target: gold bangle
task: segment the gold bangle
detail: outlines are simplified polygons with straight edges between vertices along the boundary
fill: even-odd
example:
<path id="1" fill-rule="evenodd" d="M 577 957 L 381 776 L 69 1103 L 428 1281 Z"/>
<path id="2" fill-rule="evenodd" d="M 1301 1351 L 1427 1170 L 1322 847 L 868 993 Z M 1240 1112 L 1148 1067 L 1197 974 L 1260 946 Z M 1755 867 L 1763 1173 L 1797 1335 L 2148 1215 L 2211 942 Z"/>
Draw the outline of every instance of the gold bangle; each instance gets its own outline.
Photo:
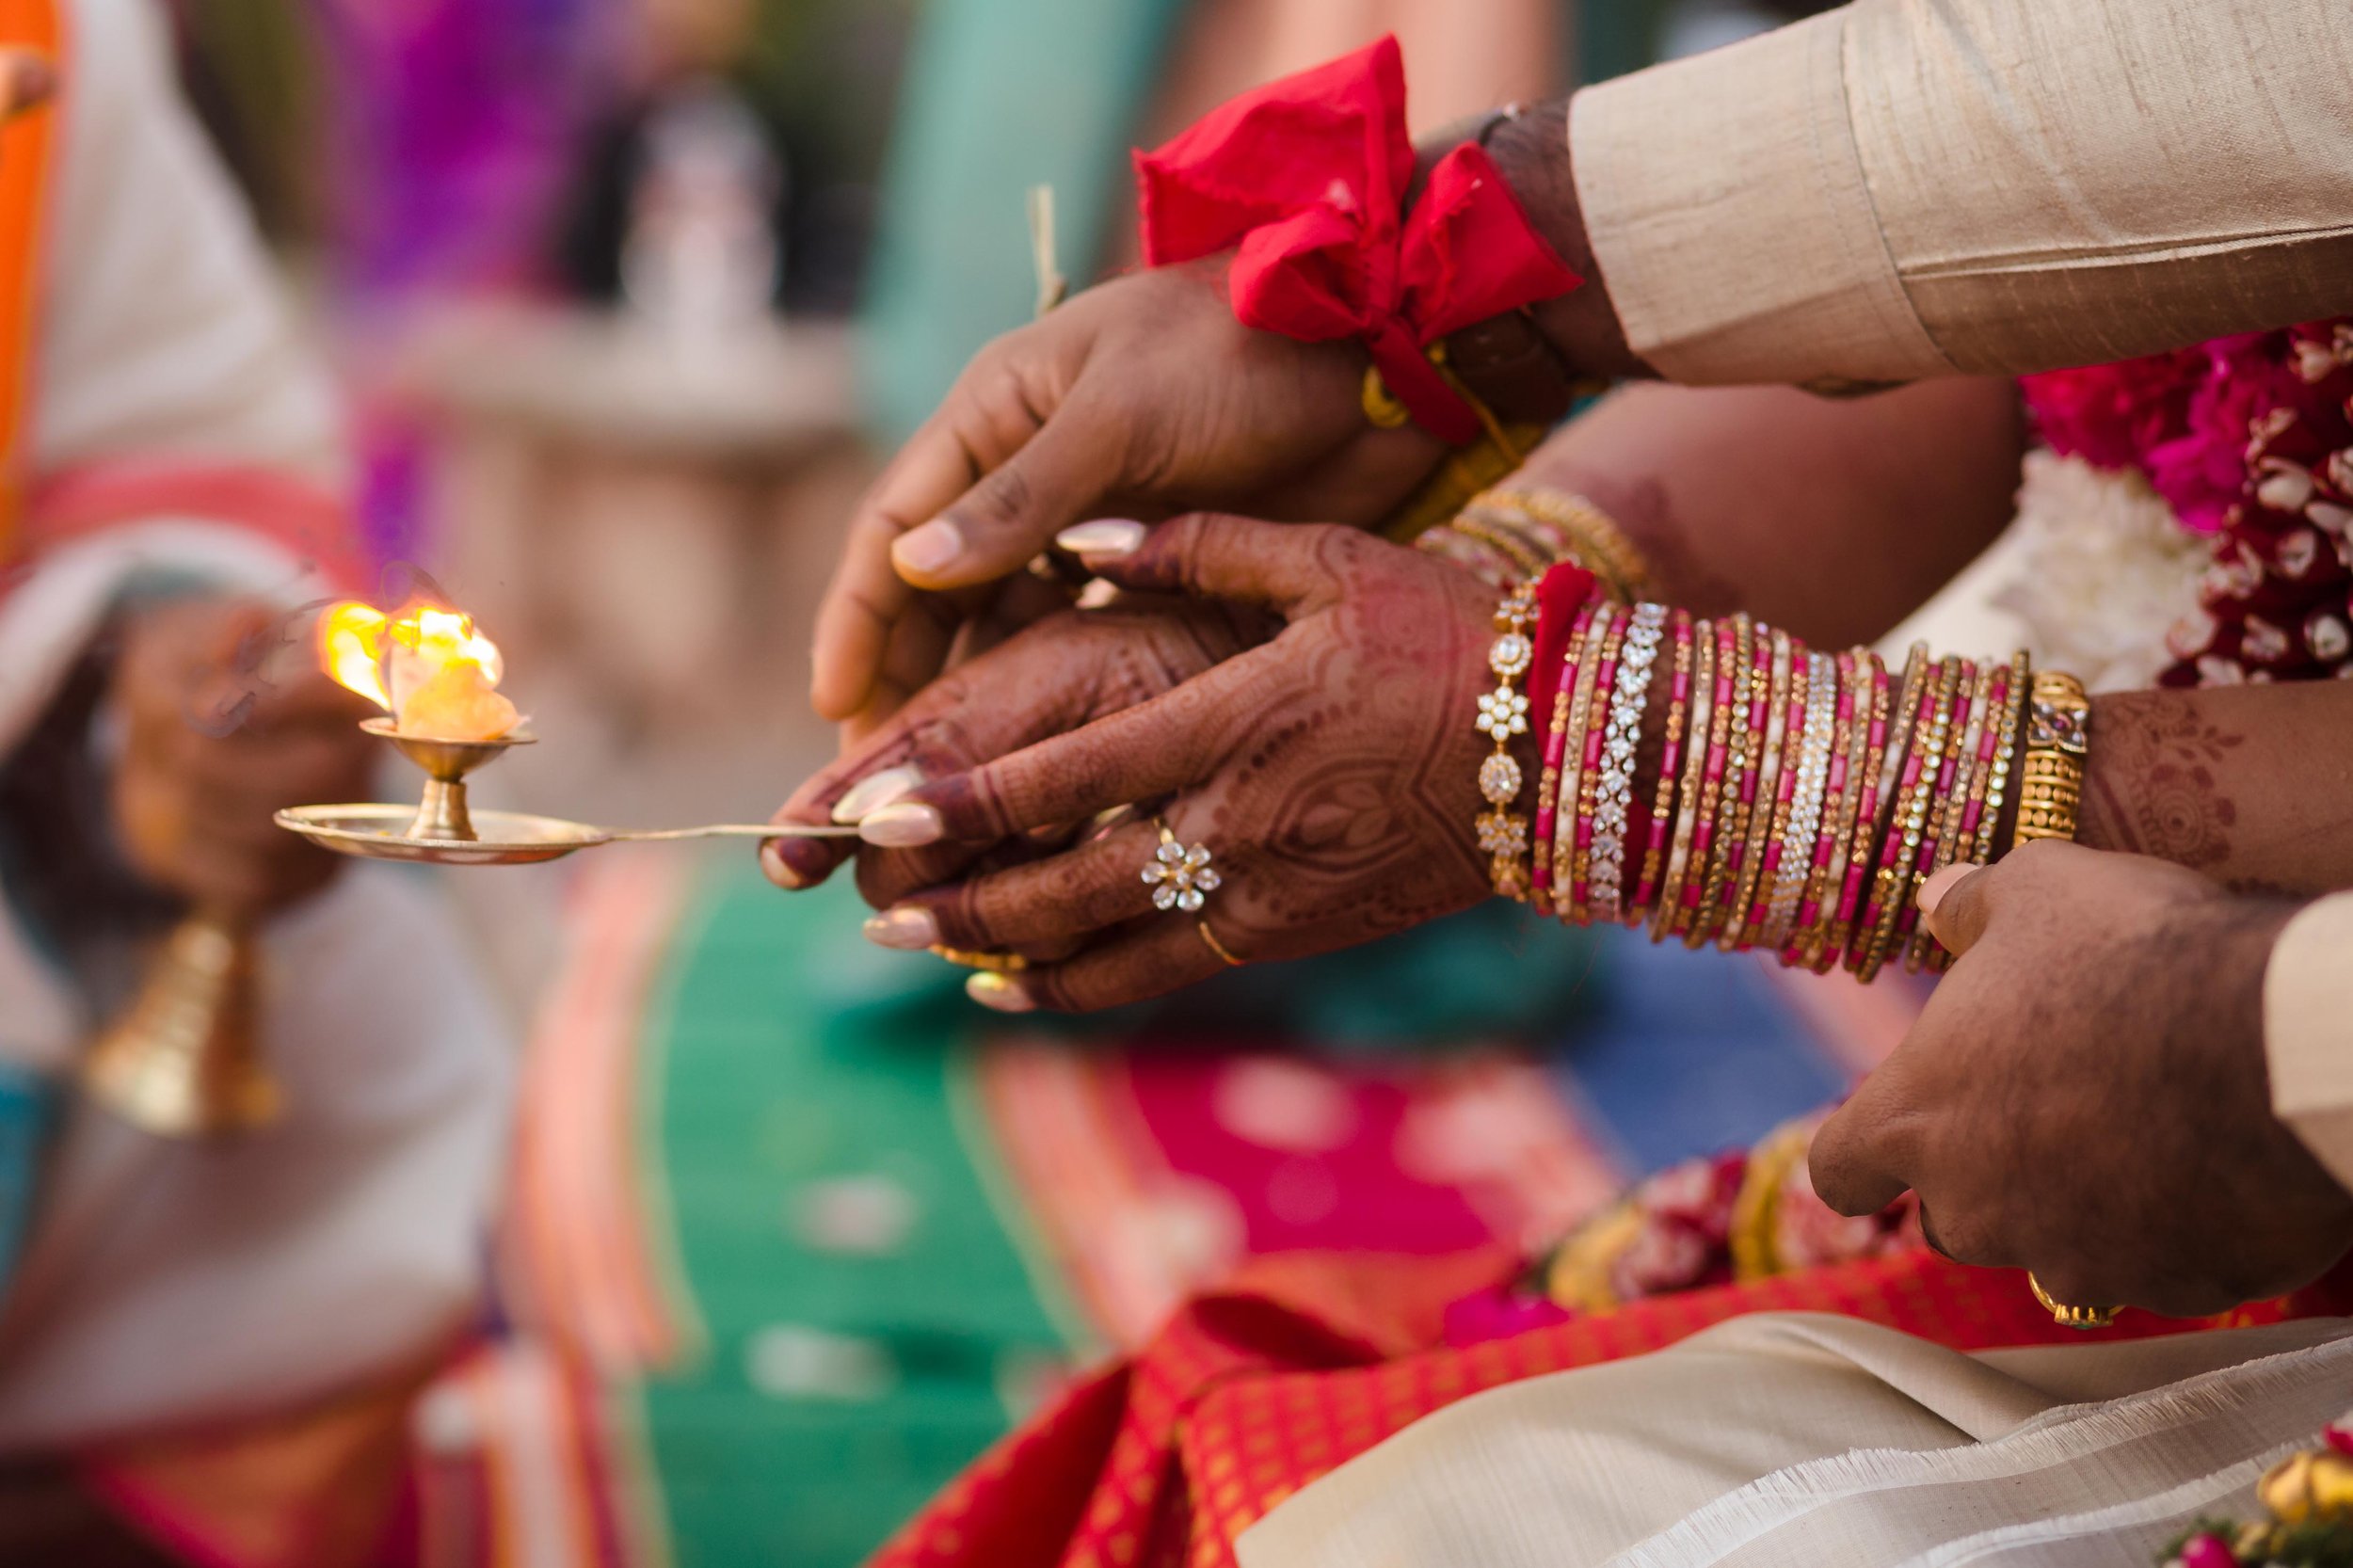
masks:
<path id="1" fill-rule="evenodd" d="M 1771 663 L 1767 696 L 1766 726 L 1759 739 L 1757 783 L 1753 809 L 1742 828 L 1746 834 L 1740 875 L 1729 892 L 1732 902 L 1727 923 L 1719 940 L 1720 951 L 1734 952 L 1747 936 L 1768 846 L 1783 815 L 1778 794 L 1784 749 L 1788 741 L 1786 718 L 1787 701 L 1798 658 L 1788 633 L 1775 629 L 1770 638 Z"/>
<path id="2" fill-rule="evenodd" d="M 1691 697 L 1690 676 L 1698 627 L 1705 625 L 1700 621 L 1690 636 L 1673 636 L 1673 658 L 1668 676 L 1671 701 L 1664 728 L 1661 769 L 1651 806 L 1644 853 L 1625 911 L 1630 924 L 1638 929 L 1644 921 L 1639 895 L 1646 889 L 1664 905 L 1663 877 L 1668 862 L 1669 840 L 1672 837 L 1678 779 L 1662 762 L 1665 756 L 1678 757 Z M 1657 918 L 1652 916 L 1653 940 L 1657 940 Z M 1682 617 L 1687 627 L 1690 617 Z"/>
<path id="3" fill-rule="evenodd" d="M 2082 682 L 2076 677 L 2056 669 L 2034 672 L 2026 718 L 2026 748 L 2018 788 L 2019 809 L 2009 846 L 2039 839 L 2073 840 L 2075 834 L 2088 746 L 2089 702 Z"/>
<path id="4" fill-rule="evenodd" d="M 1698 911 L 1683 936 L 1688 947 L 1695 950 L 1715 939 L 1723 924 L 1721 909 L 1737 825 L 1743 825 L 1738 791 L 1750 762 L 1750 712 L 1757 679 L 1755 667 L 1755 623 L 1743 612 L 1732 617 L 1735 636 L 1724 763 L 1711 823 L 1713 836 Z"/>
<path id="5" fill-rule="evenodd" d="M 1645 556 L 1609 514 L 1583 496 L 1545 489 L 1492 490 L 1472 503 L 1522 514 L 1558 533 L 1563 543 L 1562 556 L 1593 572 L 1616 600 L 1628 604 L 1652 597 L 1653 574 Z"/>
<path id="6" fill-rule="evenodd" d="M 1990 724 L 1998 731 L 1998 722 L 1990 711 L 1996 679 L 2007 667 L 1990 660 L 1979 665 L 1969 684 L 1970 706 L 1965 727 L 1955 735 L 1951 784 L 1943 800 L 1931 802 L 1931 820 L 1938 828 L 1932 856 L 1921 868 L 1907 897 L 1915 902 L 1921 886 L 1958 858 L 1964 847 L 1961 829 L 1969 807 L 1991 765 L 1979 769 L 1977 761 Z M 1945 952 L 1924 920 L 1917 920 L 1904 944 L 1903 966 L 1906 973 L 1919 973 L 1935 953 Z"/>
<path id="7" fill-rule="evenodd" d="M 1571 896 L 1577 860 L 1575 842 L 1576 810 L 1584 792 L 1584 741 L 1604 649 L 1620 609 L 1613 602 L 1597 602 L 1581 641 L 1570 649 L 1577 662 L 1573 683 L 1564 677 L 1564 685 L 1572 691 L 1565 727 L 1560 731 L 1564 742 L 1554 805 L 1555 820 L 1551 845 L 1549 913 L 1565 921 L 1571 919 Z"/>
<path id="8" fill-rule="evenodd" d="M 1684 891 L 1691 877 L 1691 850 L 1700 816 L 1706 758 L 1714 717 L 1713 692 L 1715 670 L 1716 626 L 1708 619 L 1697 619 L 1692 628 L 1692 669 L 1689 728 L 1669 855 L 1652 920 L 1651 939 L 1655 944 L 1680 933 Z"/>
<path id="9" fill-rule="evenodd" d="M 1541 578 L 1551 562 L 1539 546 L 1507 529 L 1487 523 L 1466 510 L 1436 533 L 1450 532 L 1491 548 L 1508 559 L 1523 580 L 1533 581 Z"/>
<path id="10" fill-rule="evenodd" d="M 1904 766 L 1916 755 L 1921 761 L 1912 788 L 1898 791 L 1885 831 L 1898 845 L 1891 861 L 1882 847 L 1882 864 L 1874 876 L 1873 896 L 1879 903 L 1875 922 L 1849 965 L 1861 984 L 1873 981 L 1888 955 L 1905 904 L 1914 887 L 1921 834 L 1949 737 L 1950 720 L 1962 661 L 1949 656 L 1937 664 L 1936 684 L 1915 724 Z"/>

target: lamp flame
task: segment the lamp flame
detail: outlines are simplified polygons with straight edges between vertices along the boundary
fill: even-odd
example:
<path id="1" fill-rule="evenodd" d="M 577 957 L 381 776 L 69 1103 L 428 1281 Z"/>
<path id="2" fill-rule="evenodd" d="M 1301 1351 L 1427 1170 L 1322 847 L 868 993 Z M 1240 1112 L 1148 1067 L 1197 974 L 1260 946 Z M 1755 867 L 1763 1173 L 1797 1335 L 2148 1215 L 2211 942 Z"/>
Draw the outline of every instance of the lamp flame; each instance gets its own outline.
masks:
<path id="1" fill-rule="evenodd" d="M 403 732 L 445 740 L 488 741 L 506 734 L 520 721 L 513 703 L 494 690 L 504 673 L 503 658 L 496 645 L 478 632 L 469 615 L 440 606 L 416 603 L 392 616 L 360 601 L 343 601 L 330 606 L 319 616 L 318 636 L 321 665 L 332 679 L 387 711 Z"/>

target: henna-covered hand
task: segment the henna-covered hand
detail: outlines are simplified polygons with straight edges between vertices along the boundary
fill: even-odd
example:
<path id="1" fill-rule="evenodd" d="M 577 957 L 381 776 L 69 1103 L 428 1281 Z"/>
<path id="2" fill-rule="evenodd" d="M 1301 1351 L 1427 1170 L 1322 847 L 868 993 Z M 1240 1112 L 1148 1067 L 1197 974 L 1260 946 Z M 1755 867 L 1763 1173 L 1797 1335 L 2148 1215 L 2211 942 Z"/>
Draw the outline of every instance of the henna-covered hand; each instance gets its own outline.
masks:
<path id="1" fill-rule="evenodd" d="M 1131 552 L 1080 551 L 1089 568 L 1128 589 L 1205 595 L 1285 617 L 1280 634 L 1143 703 L 923 784 L 865 820 L 867 838 L 886 844 L 990 845 L 1123 805 L 1160 802 L 1178 839 L 1209 846 L 1224 881 L 1201 915 L 1227 951 L 1247 961 L 1298 957 L 1364 942 L 1465 907 L 1489 894 L 1486 863 L 1472 842 L 1479 761 L 1489 746 L 1470 723 L 1493 614 L 1492 591 L 1449 565 L 1338 526 L 1287 527 L 1198 514 L 1144 533 Z M 1157 912 L 1141 872 L 1159 841 L 1150 823 L 1139 820 L 1033 863 L 944 881 L 934 865 L 898 856 L 862 868 L 861 888 L 884 909 L 874 934 L 894 945 L 1080 952 L 975 993 L 1000 1008 L 1096 1009 L 1163 993 L 1210 976 L 1223 965 L 1188 915 Z M 941 705 L 928 693 L 910 709 L 930 728 L 965 725 L 1006 696 L 976 664 L 968 686 Z"/>
<path id="2" fill-rule="evenodd" d="M 1063 611 L 1044 616 L 940 677 L 871 736 L 802 785 L 776 814 L 777 822 L 861 822 L 924 781 L 948 778 L 1034 743 L 1139 706 L 1274 634 L 1281 623 L 1257 611 L 1162 596 L 1130 595 L 1102 608 Z M 956 876 L 977 863 L 1026 857 L 1071 835 L 1061 831 L 1016 836 L 1010 843 L 991 840 L 936 842 L 900 849 L 869 844 L 858 858 L 858 881 L 870 899 L 886 904 L 903 890 Z M 770 879 L 791 890 L 824 881 L 852 851 L 836 840 L 792 840 L 766 842 L 761 858 Z M 929 947 L 930 938 L 893 945 Z"/>

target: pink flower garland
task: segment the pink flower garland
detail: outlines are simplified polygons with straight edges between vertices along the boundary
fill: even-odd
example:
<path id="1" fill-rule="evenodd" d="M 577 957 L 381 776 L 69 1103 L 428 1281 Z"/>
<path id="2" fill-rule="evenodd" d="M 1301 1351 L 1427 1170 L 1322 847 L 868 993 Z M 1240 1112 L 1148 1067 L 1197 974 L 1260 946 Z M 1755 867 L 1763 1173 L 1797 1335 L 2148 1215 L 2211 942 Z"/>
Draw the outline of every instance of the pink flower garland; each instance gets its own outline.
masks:
<path id="1" fill-rule="evenodd" d="M 2104 469 L 2139 472 L 2187 530 L 2212 539 L 2213 563 L 2201 582 L 2198 603 L 2166 635 L 2174 663 L 2159 679 L 2169 687 L 2353 675 L 2353 323 L 2345 318 L 2276 331 L 2221 339 L 2173 354 L 2025 377 L 2021 387 L 2042 437 L 2053 450 Z"/>

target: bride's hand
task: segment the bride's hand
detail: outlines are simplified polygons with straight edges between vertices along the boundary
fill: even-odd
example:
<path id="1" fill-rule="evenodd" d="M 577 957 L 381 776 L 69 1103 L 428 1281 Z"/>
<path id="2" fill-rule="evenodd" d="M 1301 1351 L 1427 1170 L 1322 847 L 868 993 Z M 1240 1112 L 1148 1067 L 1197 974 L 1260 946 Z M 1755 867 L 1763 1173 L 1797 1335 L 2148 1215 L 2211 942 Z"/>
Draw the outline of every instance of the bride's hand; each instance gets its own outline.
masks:
<path id="1" fill-rule="evenodd" d="M 1126 804 L 1168 800 L 1164 817 L 1182 844 L 1208 846 L 1222 882 L 1198 914 L 1157 911 L 1143 871 L 1160 842 L 1151 823 L 1133 820 L 1051 857 L 940 881 L 936 864 L 900 856 L 861 868 L 861 888 L 883 908 L 871 931 L 888 945 L 1078 952 L 1007 980 L 984 976 L 974 995 L 1000 1010 L 1091 1010 L 1158 995 L 1213 975 L 1225 963 L 1198 927 L 1242 962 L 1291 958 L 1361 943 L 1460 909 L 1489 895 L 1487 862 L 1472 841 L 1480 760 L 1492 746 L 1472 724 L 1495 609 L 1493 590 L 1448 564 L 1345 528 L 1284 526 L 1201 514 L 1124 536 L 1139 542 L 1124 552 L 1100 548 L 1115 528 L 1098 523 L 1077 549 L 1091 570 L 1127 589 L 1200 595 L 1276 614 L 1288 624 L 1273 640 L 1210 666 L 1165 694 L 923 784 L 865 819 L 869 840 L 902 846 L 985 846 Z M 961 695 L 965 713 L 978 720 L 1006 696 L 974 680 Z"/>
<path id="2" fill-rule="evenodd" d="M 856 822 L 921 783 L 962 776 L 969 768 L 1151 700 L 1276 632 L 1282 623 L 1260 611 L 1162 596 L 1128 596 L 1104 608 L 1048 612 L 933 681 L 881 728 L 802 785 L 775 817 L 779 823 Z M 930 843 L 898 850 L 870 843 L 859 856 L 858 879 L 871 899 L 884 904 L 898 891 L 960 875 L 980 860 L 1037 853 L 1036 834 L 1009 846 L 993 840 Z M 829 840 L 795 839 L 767 841 L 761 858 L 769 878 L 791 890 L 824 881 L 859 845 Z"/>

